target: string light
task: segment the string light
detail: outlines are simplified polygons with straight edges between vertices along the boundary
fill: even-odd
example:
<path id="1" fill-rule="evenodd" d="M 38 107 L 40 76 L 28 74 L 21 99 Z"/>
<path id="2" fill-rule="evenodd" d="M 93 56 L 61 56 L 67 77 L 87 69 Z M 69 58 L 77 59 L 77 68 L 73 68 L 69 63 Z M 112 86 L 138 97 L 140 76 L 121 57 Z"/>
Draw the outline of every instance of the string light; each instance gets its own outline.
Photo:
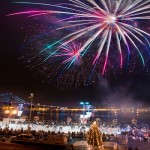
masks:
<path id="1" fill-rule="evenodd" d="M 94 121 L 90 129 L 87 134 L 87 140 L 88 144 L 94 147 L 98 147 L 100 149 L 98 150 L 102 150 L 102 134 L 98 128 L 96 121 L 95 123 Z"/>

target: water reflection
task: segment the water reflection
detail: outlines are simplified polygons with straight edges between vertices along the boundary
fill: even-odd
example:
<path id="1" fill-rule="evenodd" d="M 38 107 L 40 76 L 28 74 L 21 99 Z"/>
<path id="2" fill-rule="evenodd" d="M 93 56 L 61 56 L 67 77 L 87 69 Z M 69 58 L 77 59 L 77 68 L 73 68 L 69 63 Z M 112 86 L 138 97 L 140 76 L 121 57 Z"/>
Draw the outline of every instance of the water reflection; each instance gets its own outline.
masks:
<path id="1" fill-rule="evenodd" d="M 110 122 L 114 119 L 116 119 L 119 121 L 117 122 L 126 123 L 131 123 L 131 120 L 134 118 L 138 120 L 138 122 L 150 123 L 149 122 L 150 117 L 150 113 L 149 112 L 141 113 L 137 112 L 133 113 L 134 112 L 130 113 L 114 112 L 95 112 L 91 115 L 93 116 L 90 118 L 91 121 L 97 119 L 95 118 L 100 118 L 102 121 L 106 122 Z M 45 115 L 45 119 L 48 120 L 62 121 L 66 121 L 69 116 L 71 118 L 73 122 L 78 122 L 81 114 L 81 112 L 51 112 L 53 111 L 50 112 Z"/>

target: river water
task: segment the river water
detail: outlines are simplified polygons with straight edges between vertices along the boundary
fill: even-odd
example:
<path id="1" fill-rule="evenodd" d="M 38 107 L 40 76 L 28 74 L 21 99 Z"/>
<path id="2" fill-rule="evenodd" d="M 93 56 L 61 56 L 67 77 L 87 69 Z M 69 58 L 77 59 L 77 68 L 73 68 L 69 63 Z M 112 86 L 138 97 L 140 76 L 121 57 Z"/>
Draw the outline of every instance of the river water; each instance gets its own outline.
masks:
<path id="1" fill-rule="evenodd" d="M 131 123 L 131 121 L 133 118 L 137 119 L 138 123 L 150 123 L 150 112 L 139 113 L 135 112 L 126 113 L 118 112 L 119 113 L 113 112 L 94 112 L 91 118 L 90 117 L 90 121 L 93 121 L 98 118 L 99 119 L 103 122 L 107 122 L 108 123 L 113 121 L 111 120 L 117 119 L 118 121 L 118 123 Z M 63 121 L 67 121 L 68 116 L 69 117 L 71 118 L 73 122 L 79 122 L 80 118 L 81 112 L 80 113 L 78 112 L 69 113 L 63 112 L 59 112 L 61 113 L 47 113 L 42 114 L 42 113 L 40 114 L 43 119 L 44 120 L 48 120 Z"/>

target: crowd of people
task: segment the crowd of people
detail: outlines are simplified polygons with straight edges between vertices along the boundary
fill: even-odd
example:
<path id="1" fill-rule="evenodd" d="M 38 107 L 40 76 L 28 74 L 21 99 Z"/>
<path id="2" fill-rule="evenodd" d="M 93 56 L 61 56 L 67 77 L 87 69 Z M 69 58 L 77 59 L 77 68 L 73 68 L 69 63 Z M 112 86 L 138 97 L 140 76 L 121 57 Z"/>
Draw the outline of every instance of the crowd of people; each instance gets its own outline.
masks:
<path id="1" fill-rule="evenodd" d="M 150 126 L 147 124 L 114 124 L 100 123 L 99 125 L 100 129 L 103 134 L 103 141 L 106 142 L 112 141 L 113 142 L 119 142 L 124 145 L 129 145 L 127 144 L 133 141 L 148 143 L 150 142 Z M 52 121 L 48 123 L 50 124 L 44 123 L 46 124 L 36 123 L 31 123 L 30 126 L 30 133 L 34 136 L 39 138 L 43 138 L 49 135 L 50 134 L 58 134 L 62 133 L 67 135 L 68 136 L 68 140 L 70 143 L 73 138 L 85 138 L 86 134 L 86 131 L 90 128 L 90 124 L 85 125 L 77 123 L 58 122 Z M 24 133 L 28 133 L 28 123 L 19 124 L 8 124 L 1 122 L 0 125 L 0 136 L 2 141 L 3 139 L 2 137 L 8 138 L 12 136 L 18 135 Z M 127 148 L 130 150 L 135 150 L 131 147 Z M 105 132 L 108 130 L 110 132 Z M 138 150 L 138 147 L 135 149 Z M 116 130 L 116 132 L 112 131 Z M 44 129 L 46 130 L 41 130 Z"/>
<path id="2" fill-rule="evenodd" d="M 149 143 L 150 141 L 150 130 L 149 126 L 143 124 L 137 125 L 131 128 L 133 129 L 128 133 L 129 137 L 129 141 L 132 140 L 136 140 L 134 141 Z"/>

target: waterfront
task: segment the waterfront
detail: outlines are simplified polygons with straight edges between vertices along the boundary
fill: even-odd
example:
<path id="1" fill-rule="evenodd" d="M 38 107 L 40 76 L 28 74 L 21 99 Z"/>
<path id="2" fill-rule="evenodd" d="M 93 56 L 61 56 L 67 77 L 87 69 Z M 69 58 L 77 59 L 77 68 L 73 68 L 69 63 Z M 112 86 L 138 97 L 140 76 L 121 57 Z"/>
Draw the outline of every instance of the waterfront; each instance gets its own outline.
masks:
<path id="1" fill-rule="evenodd" d="M 40 131 L 42 130 L 46 132 L 50 131 L 51 132 L 60 132 L 68 133 L 68 131 L 77 133 L 80 132 L 88 131 L 89 129 L 89 123 L 90 123 L 98 118 L 99 118 L 101 123 L 100 128 L 101 132 L 107 134 L 111 135 L 112 134 L 116 135 L 120 135 L 126 130 L 124 130 L 129 124 L 132 128 L 129 133 L 129 137 L 130 139 L 128 142 L 127 147 L 132 147 L 133 149 L 134 150 L 137 146 L 142 150 L 149 150 L 150 145 L 149 141 L 145 141 L 143 137 L 146 132 L 148 133 L 149 131 L 149 113 L 124 113 L 117 114 L 113 112 L 95 112 L 93 116 L 90 119 L 84 130 L 85 131 L 81 130 L 82 126 L 82 125 L 79 121 L 80 113 L 66 113 L 62 112 L 60 113 L 50 113 L 50 119 L 54 119 L 49 122 L 47 121 L 42 122 L 44 123 L 36 124 L 35 122 L 31 124 L 31 129 L 38 132 L 38 130 Z M 0 149 L 3 150 L 39 150 L 42 148 L 36 147 L 26 146 L 22 145 L 6 143 L 1 143 L 0 145 Z M 10 131 L 16 136 L 15 129 L 17 133 L 21 128 L 24 128 L 24 130 L 27 130 L 27 123 L 22 124 L 18 124 L 10 123 L 9 125 L 9 129 L 13 129 L 15 131 Z M 130 121 L 134 118 L 136 118 L 138 122 L 136 126 Z M 112 121 L 115 119 L 119 120 L 115 126 L 114 125 Z M 72 118 L 71 122 L 68 125 L 67 120 L 68 117 Z M 1 128 L 5 129 L 5 124 L 1 122 Z M 80 150 L 85 150 L 88 148 L 82 147 L 81 147 L 77 149 Z M 56 149 L 51 147 L 49 148 L 44 148 L 50 150 Z M 4 136 L 7 134 L 4 134 L 1 130 L 2 134 L 0 134 Z M 117 143 L 121 142 L 120 146 L 121 145 L 123 140 L 121 140 Z M 47 123 L 49 123 L 49 127 L 48 125 Z M 127 149 L 123 149 L 121 150 L 125 150 Z M 61 126 L 61 131 L 60 129 Z M 138 135 L 140 134 L 141 136 Z"/>
<path id="2" fill-rule="evenodd" d="M 53 0 L 47 1 L 39 0 L 21 1 L 13 2 L 10 0 L 1 1 L 1 33 L 0 68 L 1 68 L 0 79 L 0 150 L 60 150 L 56 148 L 59 144 L 58 139 L 65 135 L 66 139 L 65 146 L 71 146 L 71 149 L 78 150 L 87 150 L 84 143 L 88 146 L 97 147 L 109 147 L 109 150 L 150 150 L 150 48 L 150 0 Z M 46 145 L 47 143 L 56 147 L 41 148 L 36 145 L 41 144 Z M 75 148 L 72 146 L 78 139 L 81 145 Z M 24 145 L 12 144 L 12 143 L 20 140 Z M 31 139 L 26 138 L 22 135 L 33 137 Z M 32 146 L 26 145 L 29 142 Z M 89 117 L 87 112 L 91 113 Z"/>

